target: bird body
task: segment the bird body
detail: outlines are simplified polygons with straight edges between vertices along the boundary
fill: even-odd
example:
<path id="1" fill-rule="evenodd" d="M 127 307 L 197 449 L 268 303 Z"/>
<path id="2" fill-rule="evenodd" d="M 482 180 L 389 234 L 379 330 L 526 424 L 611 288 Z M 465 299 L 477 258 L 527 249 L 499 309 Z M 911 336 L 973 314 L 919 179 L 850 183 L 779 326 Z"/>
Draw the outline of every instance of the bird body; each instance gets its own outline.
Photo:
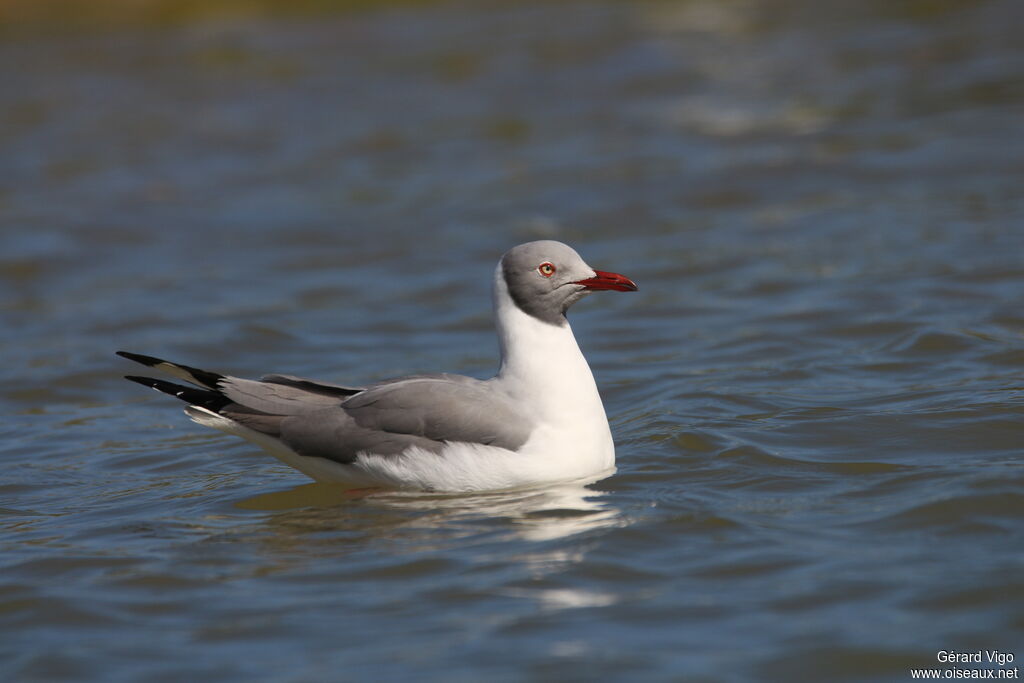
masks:
<path id="1" fill-rule="evenodd" d="M 597 386 L 565 316 L 567 308 L 590 291 L 605 289 L 632 291 L 637 286 L 621 275 L 592 270 L 570 247 L 552 240 L 522 244 L 505 253 L 494 272 L 493 299 L 502 361 L 496 376 L 487 380 L 444 374 L 415 376 L 380 382 L 366 387 L 351 387 L 284 375 L 269 375 L 257 381 L 231 377 L 136 354 L 118 352 L 124 357 L 164 371 L 197 387 L 193 388 L 147 377 L 128 378 L 189 402 L 186 413 L 197 423 L 245 438 L 316 481 L 341 482 L 354 486 L 441 491 L 496 490 L 596 477 L 614 470 L 614 444 Z"/>

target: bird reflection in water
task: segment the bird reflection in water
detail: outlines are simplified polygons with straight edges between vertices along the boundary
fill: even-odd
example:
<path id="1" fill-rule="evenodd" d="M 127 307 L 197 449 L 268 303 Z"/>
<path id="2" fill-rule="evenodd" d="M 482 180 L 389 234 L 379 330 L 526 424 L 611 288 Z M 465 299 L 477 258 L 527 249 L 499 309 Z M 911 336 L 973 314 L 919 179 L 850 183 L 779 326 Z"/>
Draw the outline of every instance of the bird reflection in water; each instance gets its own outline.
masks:
<path id="1" fill-rule="evenodd" d="M 626 524 L 623 515 L 604 498 L 605 493 L 588 487 L 592 480 L 530 489 L 457 495 L 410 492 L 351 490 L 336 485 L 315 483 L 253 497 L 236 503 L 236 507 L 277 513 L 265 519 L 266 523 L 285 534 L 278 540 L 291 544 L 305 533 L 318 534 L 337 532 L 348 541 L 378 537 L 416 542 L 418 550 L 433 542 L 446 543 L 469 534 L 499 531 L 525 541 L 546 541 Z"/>

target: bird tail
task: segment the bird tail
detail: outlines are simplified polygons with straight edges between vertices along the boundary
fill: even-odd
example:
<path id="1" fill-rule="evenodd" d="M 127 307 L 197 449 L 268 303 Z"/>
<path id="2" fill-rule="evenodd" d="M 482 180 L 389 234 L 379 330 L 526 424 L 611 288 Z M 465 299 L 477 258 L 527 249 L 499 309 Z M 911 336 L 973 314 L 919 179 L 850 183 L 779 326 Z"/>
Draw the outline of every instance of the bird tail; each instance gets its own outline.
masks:
<path id="1" fill-rule="evenodd" d="M 159 379 L 140 376 L 124 376 L 129 380 L 154 389 L 163 393 L 173 396 L 194 406 L 199 406 L 215 413 L 232 402 L 228 398 L 216 390 L 196 388 Z"/>
<path id="2" fill-rule="evenodd" d="M 219 392 L 219 383 L 226 378 L 221 374 L 163 360 L 155 357 L 123 351 L 116 351 L 117 355 L 168 374 L 176 378 L 190 383 L 202 388 Z M 174 392 L 166 392 L 174 396 Z"/>
<path id="3" fill-rule="evenodd" d="M 258 386 L 262 383 L 242 380 L 145 355 L 119 351 L 118 355 L 165 372 L 195 385 L 189 386 L 155 378 L 129 375 L 124 378 L 174 397 L 189 404 L 185 411 L 188 416 L 197 423 L 251 439 L 255 433 L 272 436 L 279 436 L 281 423 L 285 416 L 259 409 L 266 406 L 252 407 L 240 404 L 234 399 L 229 397 L 231 383 L 245 383 Z"/>

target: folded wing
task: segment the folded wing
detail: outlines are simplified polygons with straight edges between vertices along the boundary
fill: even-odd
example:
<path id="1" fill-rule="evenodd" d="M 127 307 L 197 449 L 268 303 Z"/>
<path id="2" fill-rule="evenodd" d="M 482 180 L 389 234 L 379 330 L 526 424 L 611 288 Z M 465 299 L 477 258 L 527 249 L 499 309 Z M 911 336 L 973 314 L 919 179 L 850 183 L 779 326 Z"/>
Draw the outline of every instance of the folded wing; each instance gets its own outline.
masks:
<path id="1" fill-rule="evenodd" d="M 344 401 L 337 409 L 312 412 L 282 421 L 280 439 L 302 455 L 316 455 L 343 462 L 354 460 L 361 451 L 387 456 L 400 453 L 412 445 L 438 453 L 445 442 L 466 442 L 517 450 L 529 437 L 531 429 L 521 410 L 508 398 L 486 390 L 486 382 L 456 375 L 434 375 L 413 377 L 374 385 Z"/>
<path id="2" fill-rule="evenodd" d="M 223 416 L 246 427 L 275 438 L 300 455 L 325 458 L 342 463 L 353 463 L 362 452 L 385 456 L 400 454 L 413 447 L 439 453 L 446 442 L 466 442 L 516 450 L 530 437 L 530 424 L 516 404 L 509 398 L 491 390 L 484 381 L 457 375 L 423 375 L 378 383 L 362 389 L 286 375 L 269 375 L 260 380 L 235 378 L 136 354 L 120 354 L 196 385 L 198 389 L 150 378 L 132 377 L 128 378 Z"/>

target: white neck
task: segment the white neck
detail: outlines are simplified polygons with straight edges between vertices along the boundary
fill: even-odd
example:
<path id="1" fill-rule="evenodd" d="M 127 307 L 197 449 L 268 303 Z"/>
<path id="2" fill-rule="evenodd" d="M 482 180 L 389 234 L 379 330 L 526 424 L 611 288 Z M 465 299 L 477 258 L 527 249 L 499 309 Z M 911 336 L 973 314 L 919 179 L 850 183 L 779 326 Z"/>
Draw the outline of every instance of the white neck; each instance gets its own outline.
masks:
<path id="1" fill-rule="evenodd" d="M 607 430 L 607 422 L 601 400 L 589 366 L 578 346 L 568 322 L 558 325 L 544 322 L 526 313 L 515 304 L 510 296 L 499 264 L 495 272 L 494 291 L 494 304 L 501 355 L 501 363 L 496 380 L 508 392 L 533 408 L 539 418 L 546 422 L 584 421 L 589 422 L 600 420 Z"/>

